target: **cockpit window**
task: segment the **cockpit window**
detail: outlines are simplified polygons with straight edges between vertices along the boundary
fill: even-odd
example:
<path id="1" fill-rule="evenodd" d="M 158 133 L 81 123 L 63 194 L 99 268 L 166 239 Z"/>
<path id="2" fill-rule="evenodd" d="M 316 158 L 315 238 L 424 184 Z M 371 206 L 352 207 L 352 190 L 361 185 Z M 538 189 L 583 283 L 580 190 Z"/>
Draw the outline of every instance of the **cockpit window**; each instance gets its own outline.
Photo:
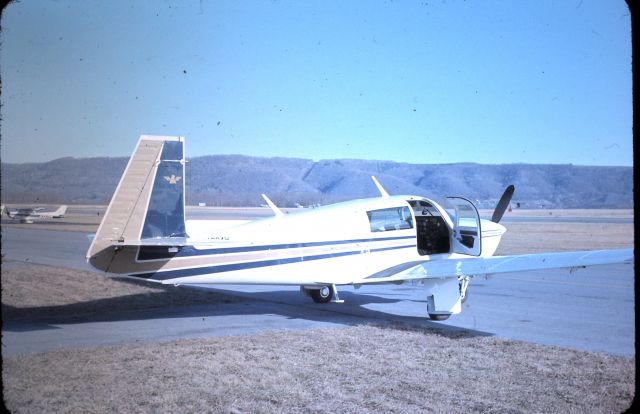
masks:
<path id="1" fill-rule="evenodd" d="M 402 207 L 398 207 L 368 211 L 367 214 L 370 224 L 371 232 L 378 232 L 396 230 L 409 229 L 413 228 L 413 221 L 410 210 L 407 206 Z"/>

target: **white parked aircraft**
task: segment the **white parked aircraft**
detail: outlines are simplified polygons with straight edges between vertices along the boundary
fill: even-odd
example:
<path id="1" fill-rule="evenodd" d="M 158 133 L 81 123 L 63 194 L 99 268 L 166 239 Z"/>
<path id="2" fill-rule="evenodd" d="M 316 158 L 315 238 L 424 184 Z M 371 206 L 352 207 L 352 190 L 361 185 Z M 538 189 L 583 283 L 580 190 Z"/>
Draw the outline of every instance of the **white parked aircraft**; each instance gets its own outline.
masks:
<path id="1" fill-rule="evenodd" d="M 463 197 L 448 197 L 455 213 L 450 213 L 434 201 L 420 196 L 390 196 L 374 178 L 381 195 L 375 198 L 354 200 L 284 215 L 267 196 L 263 196 L 275 216 L 254 221 L 234 220 L 185 220 L 185 172 L 184 137 L 141 136 L 87 253 L 87 259 L 95 268 L 111 273 L 128 275 L 168 284 L 260 284 L 297 285 L 316 302 L 339 301 L 337 286 L 394 283 L 419 280 L 423 283 L 427 301 L 427 312 L 431 319 L 443 320 L 460 311 L 471 276 L 539 269 L 633 262 L 633 249 L 569 252 L 492 257 L 506 229 L 498 223 L 508 205 L 514 189 L 509 185 L 490 220 L 480 220 L 476 207 Z"/>
<path id="2" fill-rule="evenodd" d="M 45 207 L 26 208 L 26 207 L 10 210 L 12 209 L 5 208 L 7 214 L 11 219 L 18 220 L 22 223 L 34 223 L 34 220 L 57 218 L 63 218 L 67 209 L 67 205 L 62 205 L 54 211 L 43 211 Z"/>

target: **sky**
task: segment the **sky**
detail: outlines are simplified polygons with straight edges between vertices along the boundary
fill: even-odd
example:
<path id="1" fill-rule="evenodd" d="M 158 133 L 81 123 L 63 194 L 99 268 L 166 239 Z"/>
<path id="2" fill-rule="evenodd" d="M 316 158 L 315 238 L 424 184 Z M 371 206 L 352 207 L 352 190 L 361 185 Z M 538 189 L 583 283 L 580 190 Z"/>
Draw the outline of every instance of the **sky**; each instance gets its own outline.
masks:
<path id="1" fill-rule="evenodd" d="M 0 57 L 1 93 L 0 155 L 3 163 L 41 162 L 63 157 L 130 156 L 140 134 L 186 136 L 186 155 L 236 154 L 324 159 L 347 158 L 423 163 L 477 162 L 486 164 L 529 163 L 632 166 L 632 82 L 630 13 L 624 1 L 600 0 L 533 1 L 372 0 L 132 1 L 25 0 L 9 4 L 2 12 Z"/>

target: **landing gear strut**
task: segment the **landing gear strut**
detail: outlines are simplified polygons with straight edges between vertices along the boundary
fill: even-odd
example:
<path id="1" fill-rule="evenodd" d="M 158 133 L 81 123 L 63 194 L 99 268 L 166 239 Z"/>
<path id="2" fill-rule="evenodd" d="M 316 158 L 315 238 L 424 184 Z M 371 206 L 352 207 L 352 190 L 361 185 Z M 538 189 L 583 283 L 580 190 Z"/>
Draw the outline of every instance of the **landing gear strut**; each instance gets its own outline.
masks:
<path id="1" fill-rule="evenodd" d="M 465 303 L 468 297 L 468 286 L 470 281 L 470 277 L 468 276 L 462 276 L 460 277 L 459 278 L 459 287 L 460 291 L 461 303 Z"/>

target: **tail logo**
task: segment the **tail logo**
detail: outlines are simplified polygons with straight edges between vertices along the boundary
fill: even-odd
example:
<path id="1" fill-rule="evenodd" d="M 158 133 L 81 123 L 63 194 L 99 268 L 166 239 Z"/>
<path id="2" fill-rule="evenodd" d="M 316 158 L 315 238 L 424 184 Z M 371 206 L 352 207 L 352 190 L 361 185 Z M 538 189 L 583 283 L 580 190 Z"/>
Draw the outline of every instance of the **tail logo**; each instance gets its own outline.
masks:
<path id="1" fill-rule="evenodd" d="M 180 176 L 176 176 L 173 174 L 170 176 L 164 176 L 163 178 L 170 184 L 176 184 L 183 178 Z"/>

